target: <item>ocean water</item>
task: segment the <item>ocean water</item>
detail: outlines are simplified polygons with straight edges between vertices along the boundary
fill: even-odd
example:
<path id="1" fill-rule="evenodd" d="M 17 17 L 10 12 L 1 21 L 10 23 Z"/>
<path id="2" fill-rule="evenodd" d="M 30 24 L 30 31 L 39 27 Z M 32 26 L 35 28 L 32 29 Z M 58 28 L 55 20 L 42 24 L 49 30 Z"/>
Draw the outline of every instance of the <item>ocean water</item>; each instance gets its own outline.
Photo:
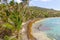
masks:
<path id="1" fill-rule="evenodd" d="M 45 18 L 47 19 L 42 19 L 44 20 L 37 23 L 38 24 L 39 24 L 40 28 L 39 26 L 39 30 L 45 32 L 49 38 L 53 39 L 53 38 L 57 40 L 60 40 L 60 18 Z"/>

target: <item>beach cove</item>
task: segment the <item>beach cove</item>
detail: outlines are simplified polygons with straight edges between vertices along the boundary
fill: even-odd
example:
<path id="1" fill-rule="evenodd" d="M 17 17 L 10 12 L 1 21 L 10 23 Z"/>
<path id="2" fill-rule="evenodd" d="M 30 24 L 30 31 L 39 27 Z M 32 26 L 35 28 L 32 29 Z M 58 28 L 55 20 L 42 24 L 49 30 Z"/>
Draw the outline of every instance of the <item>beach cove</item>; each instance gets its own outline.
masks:
<path id="1" fill-rule="evenodd" d="M 60 33 L 59 35 L 60 29 L 59 30 L 60 26 L 59 28 L 60 24 L 59 21 L 60 23 L 60 17 L 52 17 L 50 18 L 45 18 L 41 20 L 39 20 L 33 23 L 32 26 L 32 33 L 31 34 L 38 40 L 59 40 L 59 39 L 60 35 L 59 37 Z"/>

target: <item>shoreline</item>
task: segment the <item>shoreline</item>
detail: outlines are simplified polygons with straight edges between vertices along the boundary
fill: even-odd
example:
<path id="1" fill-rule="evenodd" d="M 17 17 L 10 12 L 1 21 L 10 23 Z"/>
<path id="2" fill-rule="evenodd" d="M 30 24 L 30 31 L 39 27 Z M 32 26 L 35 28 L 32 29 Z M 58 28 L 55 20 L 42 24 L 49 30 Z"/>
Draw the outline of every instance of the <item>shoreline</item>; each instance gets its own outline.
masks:
<path id="1" fill-rule="evenodd" d="M 37 31 L 37 29 L 35 29 L 36 31 L 35 32 L 33 31 L 34 29 L 35 28 L 31 28 L 32 32 L 30 33 L 38 40 L 51 40 L 51 39 L 47 37 L 47 36 L 44 32 L 40 31 Z M 44 19 L 43 19 L 36 21 L 33 23 L 32 24 L 32 25 L 41 21 L 44 21 Z"/>
<path id="2" fill-rule="evenodd" d="M 30 22 L 28 23 L 28 25 L 27 25 L 27 37 L 28 37 L 28 39 L 35 40 L 35 38 L 34 35 L 32 34 L 32 25 L 34 25 L 35 23 L 41 22 L 47 19 L 49 19 L 49 18 L 60 18 L 60 17 L 38 18 L 38 19 L 30 20 Z M 45 34 L 46 38 L 50 40 L 44 32 L 40 31 L 40 34 L 44 36 Z M 26 22 L 22 23 L 22 25 L 26 24 Z M 38 35 L 39 33 L 37 33 Z M 54 38 L 53 40 L 55 40 Z M 38 36 L 36 35 L 36 36 Z M 36 33 L 35 33 L 36 34 Z"/>
<path id="3" fill-rule="evenodd" d="M 40 40 L 52 40 L 47 36 L 48 35 L 41 31 L 37 33 L 37 32 L 35 33 L 32 32 L 32 25 L 39 22 L 41 22 L 47 19 L 49 19 L 49 18 L 43 18 L 43 19 L 35 20 L 31 22 L 30 25 L 31 28 L 29 28 L 30 31 L 29 33 L 30 33 L 30 35 L 32 35 L 34 38 L 37 38 L 39 40 L 39 38 L 40 38 Z M 50 17 L 50 18 L 60 18 L 60 17 Z M 53 38 L 53 40 L 57 40 Z M 36 36 L 36 37 L 35 36 Z M 41 38 L 40 37 L 41 37 Z"/>

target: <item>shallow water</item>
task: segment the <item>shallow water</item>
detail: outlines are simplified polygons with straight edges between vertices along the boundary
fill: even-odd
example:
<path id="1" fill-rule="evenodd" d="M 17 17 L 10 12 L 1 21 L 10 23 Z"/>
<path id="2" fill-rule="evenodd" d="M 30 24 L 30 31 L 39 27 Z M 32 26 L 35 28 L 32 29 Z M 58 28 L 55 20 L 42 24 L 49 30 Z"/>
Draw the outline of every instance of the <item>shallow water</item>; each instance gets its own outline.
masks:
<path id="1" fill-rule="evenodd" d="M 46 18 L 48 19 L 43 19 L 43 21 L 41 21 L 35 24 L 34 26 L 37 26 L 37 29 L 40 31 L 42 31 L 47 34 L 48 37 L 52 39 L 53 38 L 57 40 L 60 40 L 60 18 Z"/>

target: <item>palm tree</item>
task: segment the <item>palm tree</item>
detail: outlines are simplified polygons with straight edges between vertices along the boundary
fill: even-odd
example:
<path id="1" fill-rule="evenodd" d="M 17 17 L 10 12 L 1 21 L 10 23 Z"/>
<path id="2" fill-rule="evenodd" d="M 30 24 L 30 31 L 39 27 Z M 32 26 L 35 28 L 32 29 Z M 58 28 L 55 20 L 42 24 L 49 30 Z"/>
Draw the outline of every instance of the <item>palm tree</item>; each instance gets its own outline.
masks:
<path id="1" fill-rule="evenodd" d="M 24 14 L 27 11 L 27 12 L 25 16 L 28 16 L 28 20 L 31 14 L 29 9 L 29 2 L 30 0 L 22 0 L 23 1 L 23 7 L 25 11 L 24 11 Z M 30 26 L 26 28 L 29 29 L 27 31 L 28 38 L 29 40 L 37 40 L 33 37 L 33 35 L 31 34 L 31 27 Z M 27 8 L 28 10 L 25 9 Z M 27 14 L 29 14 L 27 15 Z M 29 16 L 28 15 L 29 15 Z"/>
<path id="2" fill-rule="evenodd" d="M 29 3 L 29 0 L 22 0 L 23 4 L 27 5 L 28 7 Z"/>
<path id="3" fill-rule="evenodd" d="M 23 21 L 27 20 L 26 19 L 25 17 L 26 15 L 26 11 L 28 3 L 28 0 L 22 0 L 22 2 L 20 4 L 22 8 L 20 9 L 22 12 L 22 19 L 25 19 Z"/>

